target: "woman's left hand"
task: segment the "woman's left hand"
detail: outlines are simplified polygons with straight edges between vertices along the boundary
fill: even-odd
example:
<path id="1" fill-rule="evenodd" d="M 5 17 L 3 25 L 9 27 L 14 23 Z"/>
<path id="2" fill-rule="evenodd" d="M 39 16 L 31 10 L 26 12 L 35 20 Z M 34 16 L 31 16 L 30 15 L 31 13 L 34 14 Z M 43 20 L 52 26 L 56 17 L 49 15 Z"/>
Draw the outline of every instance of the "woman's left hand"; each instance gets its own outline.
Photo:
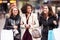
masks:
<path id="1" fill-rule="evenodd" d="M 30 25 L 26 24 L 25 27 L 29 29 L 30 27 Z"/>
<path id="2" fill-rule="evenodd" d="M 57 25 L 57 23 L 54 19 L 53 23 L 56 25 Z"/>
<path id="3" fill-rule="evenodd" d="M 15 25 L 14 24 L 13 28 L 16 29 L 19 27 Z"/>

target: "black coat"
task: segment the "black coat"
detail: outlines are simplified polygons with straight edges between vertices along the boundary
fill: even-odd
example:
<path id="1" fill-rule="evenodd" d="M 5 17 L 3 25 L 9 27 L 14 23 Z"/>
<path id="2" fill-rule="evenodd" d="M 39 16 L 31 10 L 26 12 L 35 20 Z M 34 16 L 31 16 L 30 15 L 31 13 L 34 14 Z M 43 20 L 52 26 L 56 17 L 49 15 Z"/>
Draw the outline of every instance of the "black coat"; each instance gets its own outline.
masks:
<path id="1" fill-rule="evenodd" d="M 52 30 L 53 28 L 57 28 L 58 26 L 58 21 L 57 17 L 53 16 L 50 16 L 47 21 L 43 16 L 44 15 L 40 15 L 39 18 L 39 22 L 40 26 L 43 25 L 43 29 L 49 30 L 47 29 Z M 54 19 L 57 23 L 57 25 L 56 25 L 53 23 Z"/>
<path id="2" fill-rule="evenodd" d="M 48 40 L 48 30 L 51 30 L 58 27 L 58 19 L 54 16 L 50 16 L 47 21 L 46 19 L 45 19 L 42 14 L 39 16 L 39 22 L 40 26 L 43 25 L 42 33 L 42 37 L 41 40 Z M 56 25 L 53 23 L 54 19 L 57 23 L 57 25 Z"/>
<path id="3" fill-rule="evenodd" d="M 20 34 L 20 21 L 21 19 L 19 15 L 15 16 L 17 17 L 11 16 L 9 17 L 11 18 L 6 18 L 4 29 L 11 30 L 9 29 L 14 29 L 13 26 L 14 25 L 14 21 L 15 21 L 15 25 L 19 26 L 18 27 L 17 29 Z"/>

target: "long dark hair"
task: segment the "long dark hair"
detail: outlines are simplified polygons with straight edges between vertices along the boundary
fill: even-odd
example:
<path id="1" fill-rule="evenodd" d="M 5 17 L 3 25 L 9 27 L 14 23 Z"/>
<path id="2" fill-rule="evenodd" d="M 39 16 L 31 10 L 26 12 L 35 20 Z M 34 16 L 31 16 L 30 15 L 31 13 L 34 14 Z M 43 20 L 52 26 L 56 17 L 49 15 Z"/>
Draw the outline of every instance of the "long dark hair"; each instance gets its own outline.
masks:
<path id="1" fill-rule="evenodd" d="M 49 4 L 48 9 L 49 9 L 48 16 L 51 17 L 49 16 L 54 16 L 54 14 L 51 6 Z"/>
<path id="2" fill-rule="evenodd" d="M 48 15 L 49 17 L 54 16 L 56 16 L 53 12 L 51 5 L 45 5 L 43 6 L 47 6 L 49 11 L 48 10 Z M 46 15 L 43 11 L 42 14 L 45 19 L 46 17 Z"/>

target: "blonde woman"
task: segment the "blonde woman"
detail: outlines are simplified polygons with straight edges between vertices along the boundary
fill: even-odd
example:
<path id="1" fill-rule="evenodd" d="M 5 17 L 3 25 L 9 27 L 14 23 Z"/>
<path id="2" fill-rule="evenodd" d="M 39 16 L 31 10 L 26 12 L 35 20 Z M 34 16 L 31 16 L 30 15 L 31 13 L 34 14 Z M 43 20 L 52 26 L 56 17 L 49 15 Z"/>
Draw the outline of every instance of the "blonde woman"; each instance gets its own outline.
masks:
<path id="1" fill-rule="evenodd" d="M 13 8 L 13 9 L 11 9 L 11 14 L 9 18 L 6 18 L 6 22 L 5 23 L 4 29 L 11 30 L 12 29 L 14 34 L 13 34 L 14 35 L 14 40 L 20 40 L 21 37 L 20 36 L 21 33 L 20 33 L 21 31 L 20 31 L 20 20 L 22 19 L 20 18 L 19 11 L 17 8 Z M 17 38 L 17 35 L 19 38 Z M 19 35 L 19 36 L 18 36 Z"/>

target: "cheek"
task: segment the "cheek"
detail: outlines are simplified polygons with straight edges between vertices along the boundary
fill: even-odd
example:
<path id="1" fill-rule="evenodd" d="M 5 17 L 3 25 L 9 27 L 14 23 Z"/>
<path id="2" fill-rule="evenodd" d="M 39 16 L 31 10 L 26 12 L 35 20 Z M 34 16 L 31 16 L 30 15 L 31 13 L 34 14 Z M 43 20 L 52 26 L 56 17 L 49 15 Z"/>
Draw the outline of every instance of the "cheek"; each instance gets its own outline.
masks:
<path id="1" fill-rule="evenodd" d="M 13 13 L 15 13 L 14 10 Z"/>
<path id="2" fill-rule="evenodd" d="M 48 13 L 48 9 L 46 9 L 45 8 L 44 13 Z"/>
<path id="3" fill-rule="evenodd" d="M 16 16 L 18 13 L 15 13 Z"/>
<path id="4" fill-rule="evenodd" d="M 18 11 L 15 11 L 15 13 L 18 13 Z"/>
<path id="5" fill-rule="evenodd" d="M 15 15 L 19 14 L 17 13 L 19 12 L 15 12 Z"/>
<path id="6" fill-rule="evenodd" d="M 31 12 L 33 10 L 29 9 L 28 12 Z"/>
<path id="7" fill-rule="evenodd" d="M 47 10 L 47 14 L 49 12 L 48 8 Z"/>
<path id="8" fill-rule="evenodd" d="M 33 10 L 31 8 L 27 8 L 27 12 L 31 12 Z"/>
<path id="9" fill-rule="evenodd" d="M 46 13 L 46 10 L 44 10 L 44 13 Z"/>
<path id="10" fill-rule="evenodd" d="M 13 14 L 16 15 L 19 13 L 16 11 L 14 11 Z"/>

